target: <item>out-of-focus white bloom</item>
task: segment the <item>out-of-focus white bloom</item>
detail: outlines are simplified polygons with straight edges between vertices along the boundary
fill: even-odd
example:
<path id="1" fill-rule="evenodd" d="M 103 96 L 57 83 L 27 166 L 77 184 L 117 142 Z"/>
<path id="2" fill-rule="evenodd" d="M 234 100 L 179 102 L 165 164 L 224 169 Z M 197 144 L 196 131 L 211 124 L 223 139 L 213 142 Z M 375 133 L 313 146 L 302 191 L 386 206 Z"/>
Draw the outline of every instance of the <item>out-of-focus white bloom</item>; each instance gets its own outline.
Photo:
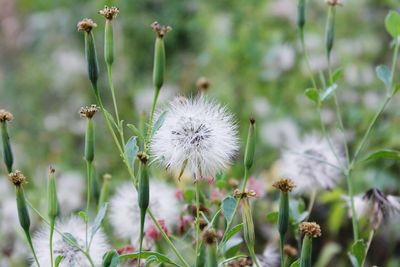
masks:
<path id="1" fill-rule="evenodd" d="M 285 44 L 279 44 L 269 49 L 263 60 L 265 68 L 262 75 L 265 79 L 270 80 L 276 79 L 278 77 L 284 72 L 290 70 L 293 66 L 295 62 L 295 51 L 293 47 L 289 45 Z"/>
<path id="2" fill-rule="evenodd" d="M 280 256 L 278 250 L 275 246 L 271 245 L 267 245 L 262 255 L 258 256 L 257 257 L 259 261 L 261 267 L 276 267 L 280 266 Z M 256 266 L 254 263 L 253 266 Z"/>
<path id="3" fill-rule="evenodd" d="M 366 108 L 370 110 L 375 111 L 382 101 L 382 97 L 381 96 L 378 92 L 374 91 L 369 91 L 365 93 L 363 97 L 363 102 Z"/>
<path id="4" fill-rule="evenodd" d="M 61 255 L 64 257 L 59 266 L 61 267 L 78 266 L 87 267 L 91 266 L 85 255 L 77 248 L 64 241 L 62 235 L 55 230 L 53 238 L 53 251 L 54 259 Z M 78 217 L 74 216 L 62 221 L 56 222 L 56 228 L 62 233 L 70 233 L 75 239 L 80 248 L 84 249 L 86 241 L 86 226 L 83 220 Z M 49 227 L 46 225 L 35 234 L 33 240 L 33 244 L 35 248 L 39 262 L 41 266 L 50 266 L 49 239 Z M 109 248 L 105 235 L 100 228 L 93 238 L 90 248 L 89 253 L 95 265 L 100 267 L 102 260 L 102 256 Z M 37 266 L 34 262 L 31 266 Z M 90 227 L 87 231 L 91 232 Z"/>
<path id="5" fill-rule="evenodd" d="M 265 117 L 269 114 L 271 107 L 270 103 L 268 101 L 265 97 L 261 96 L 257 96 L 253 98 L 252 104 L 253 110 L 257 118 L 261 118 Z"/>
<path id="6" fill-rule="evenodd" d="M 156 161 L 160 162 L 167 167 L 179 171 L 184 167 L 192 173 L 196 179 L 203 177 L 214 176 L 217 172 L 226 168 L 231 162 L 238 150 L 238 146 L 237 127 L 231 114 L 227 112 L 226 108 L 203 97 L 199 97 L 192 99 L 188 99 L 183 97 L 179 97 L 172 101 L 167 109 L 164 123 L 156 133 L 151 141 L 151 148 Z"/>
<path id="7" fill-rule="evenodd" d="M 296 5 L 293 5 L 293 1 L 289 0 L 272 0 L 274 1 L 270 1 L 268 7 L 268 11 L 269 15 L 273 16 L 282 17 L 287 19 L 293 23 L 297 22 L 296 21 L 297 15 L 297 9 Z"/>
<path id="8" fill-rule="evenodd" d="M 366 199 L 364 199 L 362 194 L 358 195 L 357 195 L 353 198 L 356 215 L 357 219 L 359 219 L 364 215 L 367 213 L 368 207 L 368 200 Z M 348 208 L 348 214 L 350 218 L 352 216 L 351 205 L 351 200 L 349 196 L 344 196 L 343 198 L 346 202 L 346 204 Z"/>
<path id="9" fill-rule="evenodd" d="M 150 113 L 153 102 L 154 96 L 154 88 L 150 86 L 148 87 L 147 87 L 137 91 L 134 98 L 134 109 L 140 113 L 146 112 L 144 113 Z M 172 100 L 178 92 L 178 88 L 175 85 L 165 84 L 159 94 L 158 98 L 157 103 L 158 106 L 162 105 Z"/>
<path id="10" fill-rule="evenodd" d="M 374 69 L 370 66 L 362 66 L 355 64 L 351 64 L 346 67 L 346 68 L 344 72 L 344 77 L 347 82 L 351 85 L 353 86 L 368 85 L 372 83 L 375 78 L 374 77 Z"/>
<path id="11" fill-rule="evenodd" d="M 138 196 L 137 191 L 133 188 L 132 184 L 127 183 L 119 187 L 115 195 L 110 200 L 109 216 L 111 225 L 113 226 L 114 230 L 118 237 L 123 238 L 130 239 L 133 246 L 138 245 L 140 232 L 140 210 L 138 206 Z M 149 207 L 157 220 L 158 221 L 163 221 L 167 230 L 170 231 L 179 224 L 179 216 L 181 209 L 180 204 L 175 196 L 175 189 L 163 182 L 152 179 L 150 181 L 150 202 Z M 145 232 L 149 231 L 153 231 L 154 225 L 150 217 L 147 215 L 144 228 Z M 151 240 L 145 240 L 150 242 Z"/>
<path id="12" fill-rule="evenodd" d="M 82 207 L 84 203 L 84 193 L 86 189 L 85 186 L 85 179 L 79 172 L 66 172 L 61 174 L 57 179 L 57 195 L 60 207 L 60 211 L 65 215 L 75 211 Z"/>
<path id="13" fill-rule="evenodd" d="M 289 118 L 284 118 L 282 119 L 262 124 L 260 134 L 260 139 L 266 144 L 275 148 L 287 147 L 294 143 L 298 142 L 299 138 L 299 131 L 297 126 L 294 121 Z"/>
<path id="14" fill-rule="evenodd" d="M 14 236 L 20 228 L 16 203 L 14 189 L 12 185 L 6 177 L 0 175 L 0 235 L 7 236 L 11 236 L 10 235 Z"/>
<path id="15" fill-rule="evenodd" d="M 341 174 L 340 167 L 343 161 L 343 156 L 334 142 L 331 147 L 326 139 L 314 134 L 311 134 L 306 136 L 296 144 L 292 145 L 288 150 L 283 151 L 281 158 L 281 167 L 280 174 L 293 180 L 296 186 L 294 192 L 302 194 L 303 193 L 310 193 L 312 189 L 331 189 L 338 183 L 342 176 Z M 336 152 L 332 151 L 333 148 Z"/>

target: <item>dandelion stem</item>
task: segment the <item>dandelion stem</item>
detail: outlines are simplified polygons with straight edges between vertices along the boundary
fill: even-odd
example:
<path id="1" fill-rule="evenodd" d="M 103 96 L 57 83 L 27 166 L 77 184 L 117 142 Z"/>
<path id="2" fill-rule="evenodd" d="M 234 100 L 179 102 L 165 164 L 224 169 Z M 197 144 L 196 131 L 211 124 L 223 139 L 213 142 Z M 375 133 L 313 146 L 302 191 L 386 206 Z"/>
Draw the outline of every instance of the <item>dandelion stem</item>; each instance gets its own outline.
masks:
<path id="1" fill-rule="evenodd" d="M 199 241 L 200 237 L 200 196 L 199 179 L 196 179 L 195 183 L 196 193 L 196 251 L 196 265 L 194 266 L 197 266 L 197 264 L 200 254 L 199 250 L 200 240 Z"/>
<path id="2" fill-rule="evenodd" d="M 280 253 L 281 263 L 281 267 L 284 267 L 285 265 L 285 260 L 284 262 L 285 257 L 284 248 L 285 239 L 285 235 L 280 235 Z"/>
<path id="3" fill-rule="evenodd" d="M 87 162 L 87 200 L 87 204 L 86 211 L 87 217 L 85 221 L 86 241 L 86 246 L 88 249 L 88 220 L 90 207 L 91 189 L 91 185 L 92 167 L 92 162 L 88 161 Z"/>
<path id="4" fill-rule="evenodd" d="M 118 107 L 116 99 L 114 86 L 113 81 L 112 66 L 111 64 L 107 64 L 107 69 L 109 85 L 112 97 L 114 107 L 115 115 L 118 123 L 118 125 L 120 121 L 119 116 Z"/>
<path id="5" fill-rule="evenodd" d="M 53 236 L 54 230 L 55 220 L 51 220 L 50 223 L 50 232 L 49 243 L 50 253 L 51 267 L 55 266 L 54 265 L 53 256 Z"/>
<path id="6" fill-rule="evenodd" d="M 24 230 L 25 232 L 26 237 L 30 248 L 34 257 L 35 261 L 38 266 L 39 267 L 40 267 L 40 265 L 35 251 L 33 245 L 30 233 L 29 232 Z"/>

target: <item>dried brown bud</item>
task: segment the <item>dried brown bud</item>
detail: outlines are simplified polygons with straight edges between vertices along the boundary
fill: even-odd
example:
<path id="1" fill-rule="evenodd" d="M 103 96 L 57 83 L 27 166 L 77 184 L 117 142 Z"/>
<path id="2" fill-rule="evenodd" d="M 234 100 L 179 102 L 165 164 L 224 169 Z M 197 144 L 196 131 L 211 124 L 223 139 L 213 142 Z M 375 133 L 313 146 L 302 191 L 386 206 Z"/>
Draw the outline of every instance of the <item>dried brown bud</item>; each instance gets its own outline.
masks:
<path id="1" fill-rule="evenodd" d="M 84 18 L 84 19 L 78 22 L 77 27 L 78 31 L 84 31 L 88 33 L 94 28 L 98 26 L 97 25 L 93 20 L 88 18 Z"/>
<path id="2" fill-rule="evenodd" d="M 254 118 L 251 118 L 249 119 L 251 124 L 254 125 L 256 121 Z"/>
<path id="3" fill-rule="evenodd" d="M 206 92 L 209 88 L 211 84 L 209 80 L 208 79 L 204 77 L 200 77 L 196 82 L 196 87 L 201 91 Z"/>
<path id="4" fill-rule="evenodd" d="M 299 227 L 301 232 L 302 233 L 309 236 L 315 238 L 321 236 L 321 229 L 319 225 L 317 223 L 313 222 L 302 222 Z"/>
<path id="5" fill-rule="evenodd" d="M 288 193 L 286 192 L 291 192 L 292 190 L 295 186 L 294 182 L 291 179 L 283 178 L 278 181 L 274 183 L 273 182 L 273 187 L 274 187 L 278 189 L 283 192 Z"/>
<path id="6" fill-rule="evenodd" d="M 9 180 L 16 186 L 20 186 L 25 183 L 26 183 L 26 178 L 22 173 L 21 171 L 17 170 L 16 171 L 9 174 Z"/>
<path id="7" fill-rule="evenodd" d="M 210 245 L 214 244 L 216 241 L 218 236 L 215 230 L 213 229 L 207 229 L 203 231 L 202 235 L 202 239 L 205 244 Z"/>
<path id="8" fill-rule="evenodd" d="M 152 23 L 151 26 L 154 32 L 155 31 L 157 33 L 158 37 L 163 38 L 166 34 L 167 33 L 171 31 L 173 29 L 169 26 L 165 26 L 160 24 L 156 21 Z"/>
<path id="9" fill-rule="evenodd" d="M 208 225 L 208 224 L 203 218 L 199 218 L 199 226 L 200 230 L 201 230 L 205 229 Z M 197 223 L 197 219 L 195 219 L 194 221 L 195 225 L 194 223 L 195 226 Z"/>
<path id="10" fill-rule="evenodd" d="M 256 197 L 257 195 L 255 191 L 253 190 L 246 190 L 243 192 L 238 189 L 235 189 L 234 192 L 234 196 L 237 198 L 243 199 L 244 198 Z"/>
<path id="11" fill-rule="evenodd" d="M 284 253 L 289 257 L 293 257 L 297 256 L 298 252 L 298 250 L 294 247 L 290 245 L 285 245 L 284 248 Z"/>
<path id="12" fill-rule="evenodd" d="M 103 9 L 99 11 L 99 14 L 103 16 L 108 20 L 112 20 L 112 19 L 116 18 L 119 13 L 119 8 L 118 8 L 114 6 L 112 7 L 104 6 L 104 8 Z"/>
<path id="13" fill-rule="evenodd" d="M 228 263 L 228 267 L 251 267 L 253 266 L 253 262 L 250 256 L 245 258 L 239 259 L 232 261 Z"/>
<path id="14" fill-rule="evenodd" d="M 13 119 L 13 115 L 10 112 L 3 109 L 0 109 L 0 122 L 4 122 L 8 121 L 9 122 Z"/>
<path id="15" fill-rule="evenodd" d="M 146 164 L 149 158 L 149 155 L 147 153 L 143 152 L 138 152 L 137 156 L 140 161 L 144 164 Z"/>
<path id="16" fill-rule="evenodd" d="M 326 0 L 326 3 L 331 6 L 335 6 L 337 5 L 342 6 L 342 1 L 340 0 Z"/>
<path id="17" fill-rule="evenodd" d="M 81 108 L 79 112 L 81 116 L 89 119 L 93 118 L 94 114 L 98 111 L 98 107 L 96 105 L 92 104 L 90 107 L 86 106 L 87 107 L 81 107 Z"/>

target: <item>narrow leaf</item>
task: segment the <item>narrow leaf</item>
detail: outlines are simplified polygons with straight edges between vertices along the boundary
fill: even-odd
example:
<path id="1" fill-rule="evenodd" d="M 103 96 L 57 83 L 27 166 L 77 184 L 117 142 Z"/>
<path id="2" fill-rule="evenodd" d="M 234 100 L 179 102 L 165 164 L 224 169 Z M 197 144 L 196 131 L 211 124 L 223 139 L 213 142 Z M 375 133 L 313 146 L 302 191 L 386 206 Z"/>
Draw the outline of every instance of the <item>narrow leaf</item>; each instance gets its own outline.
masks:
<path id="1" fill-rule="evenodd" d="M 367 161 L 370 160 L 383 158 L 386 159 L 400 160 L 400 151 L 391 150 L 387 149 L 381 149 L 383 150 L 376 151 L 368 155 L 363 161 Z"/>
<path id="2" fill-rule="evenodd" d="M 143 135 L 142 133 L 135 125 L 131 124 L 127 124 L 127 127 L 130 128 L 133 132 L 135 136 L 137 136 L 143 141 L 145 140 Z"/>
<path id="3" fill-rule="evenodd" d="M 64 259 L 64 256 L 60 255 L 55 259 L 55 267 L 58 267 L 63 259 Z"/>
<path id="4" fill-rule="evenodd" d="M 154 135 L 160 128 L 163 124 L 165 120 L 167 113 L 167 111 L 164 111 L 158 118 L 154 125 L 152 129 L 151 136 L 151 137 L 154 136 Z"/>
<path id="5" fill-rule="evenodd" d="M 143 266 L 143 267 L 147 267 L 151 265 L 150 264 L 157 261 L 157 256 L 156 258 L 153 254 L 153 256 L 148 257 L 144 265 Z"/>
<path id="6" fill-rule="evenodd" d="M 120 263 L 119 256 L 116 250 L 111 250 L 113 251 L 109 251 L 104 254 L 102 259 L 102 267 L 115 267 Z"/>
<path id="7" fill-rule="evenodd" d="M 226 233 L 225 237 L 225 241 L 227 241 L 231 238 L 237 233 L 242 230 L 243 226 L 243 223 L 241 223 L 235 226 L 230 230 Z"/>
<path id="8" fill-rule="evenodd" d="M 162 254 L 157 252 L 147 251 L 142 251 L 141 255 L 141 259 L 142 258 L 146 259 L 152 256 L 154 256 L 156 257 L 158 262 L 165 263 L 167 263 L 174 266 L 179 266 L 179 265 L 173 262 L 166 256 Z M 135 259 L 139 258 L 139 252 L 135 252 L 137 253 L 133 253 L 121 255 L 119 256 L 120 260 Z"/>
<path id="9" fill-rule="evenodd" d="M 88 221 L 88 217 L 86 212 L 84 211 L 79 211 L 78 215 L 82 218 L 82 219 L 86 224 Z"/>
<path id="10" fill-rule="evenodd" d="M 306 92 L 304 92 L 307 97 L 316 104 L 320 103 L 319 102 L 319 98 L 320 99 L 318 90 L 315 88 L 309 88 L 304 91 Z"/>
<path id="11" fill-rule="evenodd" d="M 335 83 L 343 77 L 343 69 L 341 68 L 339 68 L 335 70 L 332 75 L 332 82 Z"/>
<path id="12" fill-rule="evenodd" d="M 77 246 L 77 242 L 76 238 L 70 233 L 66 232 L 62 234 L 63 241 L 72 246 L 75 247 Z"/>
<path id="13" fill-rule="evenodd" d="M 361 239 L 357 241 L 352 245 L 351 252 L 351 253 L 356 259 L 359 267 L 360 266 L 362 265 L 363 258 L 364 260 L 366 246 L 364 241 L 365 240 Z"/>
<path id="14" fill-rule="evenodd" d="M 300 267 L 300 259 L 297 259 L 297 260 L 293 262 L 290 266 L 291 267 Z"/>
<path id="15" fill-rule="evenodd" d="M 379 65 L 376 69 L 376 73 L 378 78 L 384 83 L 386 88 L 390 88 L 391 78 L 391 73 L 389 69 L 386 65 Z"/>
<path id="16" fill-rule="evenodd" d="M 139 148 L 137 144 L 137 138 L 136 136 L 132 136 L 128 141 L 125 146 L 125 152 L 128 162 L 132 167 L 133 170 L 133 166 L 136 159 L 137 154 L 139 150 Z"/>
<path id="17" fill-rule="evenodd" d="M 225 197 L 222 202 L 221 207 L 224 216 L 227 222 L 229 222 L 230 221 L 236 206 L 236 202 L 237 202 L 234 197 L 228 196 L 229 197 Z"/>
<path id="18" fill-rule="evenodd" d="M 91 240 L 92 240 L 94 236 L 101 226 L 103 220 L 105 216 L 107 209 L 108 203 L 104 203 L 104 204 L 99 210 L 97 215 L 96 216 L 95 220 L 91 229 Z"/>

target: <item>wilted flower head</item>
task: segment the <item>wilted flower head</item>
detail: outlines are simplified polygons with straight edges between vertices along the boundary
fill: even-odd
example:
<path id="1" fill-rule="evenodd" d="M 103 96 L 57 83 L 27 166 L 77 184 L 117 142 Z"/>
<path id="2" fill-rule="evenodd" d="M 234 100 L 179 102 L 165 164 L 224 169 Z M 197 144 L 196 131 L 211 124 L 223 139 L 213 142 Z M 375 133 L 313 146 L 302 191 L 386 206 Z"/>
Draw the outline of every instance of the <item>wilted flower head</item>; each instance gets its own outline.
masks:
<path id="1" fill-rule="evenodd" d="M 238 150 L 237 128 L 234 122 L 233 116 L 222 106 L 209 100 L 204 97 L 189 99 L 183 97 L 179 97 L 172 101 L 166 111 L 165 119 L 163 124 L 155 134 L 151 142 L 151 149 L 156 159 L 167 167 L 177 170 L 181 170 L 186 167 L 194 176 L 196 179 L 202 177 L 213 176 L 219 171 L 224 169 L 230 164 L 232 159 Z"/>
<path id="2" fill-rule="evenodd" d="M 81 107 L 79 113 L 81 117 L 84 117 L 89 119 L 93 118 L 93 117 L 98 110 L 98 107 L 96 105 L 92 104 L 91 106 Z"/>
<path id="3" fill-rule="evenodd" d="M 339 167 L 344 158 L 334 144 L 331 146 L 337 151 L 333 152 L 328 142 L 324 139 L 315 135 L 308 135 L 295 145 L 294 145 L 288 150 L 283 151 L 281 158 L 281 168 L 280 172 L 281 176 L 288 177 L 292 179 L 296 186 L 294 190 L 295 193 L 309 193 L 311 188 L 318 189 L 325 189 L 325 190 L 333 188 L 341 178 L 341 171 Z"/>
<path id="4" fill-rule="evenodd" d="M 354 204 L 357 218 L 366 217 L 368 218 L 372 227 L 376 230 L 380 226 L 381 222 L 389 216 L 395 214 L 400 214 L 400 198 L 395 196 L 385 194 L 378 189 L 372 188 L 367 191 L 364 195 L 359 195 L 354 197 Z M 350 209 L 351 209 L 350 197 L 345 197 L 346 200 Z"/>
<path id="5" fill-rule="evenodd" d="M 9 111 L 2 109 L 0 109 L 0 122 L 6 122 L 6 121 L 8 122 L 12 120 L 13 119 L 13 115 Z"/>
<path id="6" fill-rule="evenodd" d="M 319 225 L 317 223 L 313 222 L 304 222 L 300 224 L 299 228 L 301 233 L 310 237 L 315 238 L 321 236 L 321 229 Z"/>
<path id="7" fill-rule="evenodd" d="M 130 239 L 133 246 L 137 246 L 139 241 L 140 229 L 140 210 L 138 204 L 138 196 L 137 192 L 132 185 L 127 183 L 122 185 L 118 188 L 116 193 L 110 200 L 110 205 L 109 214 L 110 222 L 114 229 L 118 237 L 123 238 Z M 152 179 L 150 181 L 150 202 L 149 207 L 157 220 L 163 224 L 166 229 L 170 231 L 179 224 L 179 216 L 181 209 L 178 201 L 175 196 L 175 189 L 163 182 Z M 150 217 L 146 217 L 145 225 L 144 229 L 146 233 L 146 238 L 156 237 L 154 231 L 155 229 L 152 221 Z"/>
<path id="8" fill-rule="evenodd" d="M 59 265 L 60 267 L 79 266 L 87 267 L 91 266 L 87 258 L 78 248 L 73 246 L 69 242 L 64 241 L 63 236 L 55 230 L 53 238 L 53 254 L 55 258 L 61 255 L 64 257 Z M 56 222 L 56 228 L 62 233 L 70 233 L 75 239 L 80 248 L 84 250 L 86 239 L 86 226 L 83 220 L 78 217 L 74 216 L 64 221 Z M 41 266 L 49 266 L 50 261 L 49 244 L 49 227 L 45 226 L 34 235 L 33 242 L 39 262 Z M 102 261 L 102 256 L 109 248 L 106 238 L 101 228 L 95 235 L 91 244 L 89 252 L 88 252 L 96 266 L 100 266 Z M 34 262 L 31 266 L 37 266 Z M 91 229 L 88 229 L 90 234 Z"/>
<path id="9" fill-rule="evenodd" d="M 289 192 L 291 192 L 295 186 L 294 182 L 291 179 L 283 178 L 273 184 L 273 188 L 274 187 L 279 190 L 286 193 Z"/>
<path id="10" fill-rule="evenodd" d="M 88 18 L 85 18 L 78 22 L 77 27 L 78 31 L 84 31 L 89 33 L 93 28 L 97 27 L 97 25 L 93 20 Z"/>
<path id="11" fill-rule="evenodd" d="M 9 179 L 15 186 L 19 186 L 25 183 L 26 183 L 26 178 L 21 171 L 17 170 L 16 171 L 9 174 Z"/>
<path id="12" fill-rule="evenodd" d="M 112 20 L 112 19 L 116 18 L 119 13 L 119 8 L 115 7 L 116 6 L 110 7 L 106 6 L 101 10 L 100 9 L 99 14 L 103 16 L 108 20 Z"/>
<path id="13" fill-rule="evenodd" d="M 153 31 L 157 33 L 158 37 L 162 38 L 164 37 L 166 33 L 170 32 L 173 29 L 169 26 L 166 26 L 162 25 L 156 21 L 152 23 L 151 26 L 153 30 Z"/>

